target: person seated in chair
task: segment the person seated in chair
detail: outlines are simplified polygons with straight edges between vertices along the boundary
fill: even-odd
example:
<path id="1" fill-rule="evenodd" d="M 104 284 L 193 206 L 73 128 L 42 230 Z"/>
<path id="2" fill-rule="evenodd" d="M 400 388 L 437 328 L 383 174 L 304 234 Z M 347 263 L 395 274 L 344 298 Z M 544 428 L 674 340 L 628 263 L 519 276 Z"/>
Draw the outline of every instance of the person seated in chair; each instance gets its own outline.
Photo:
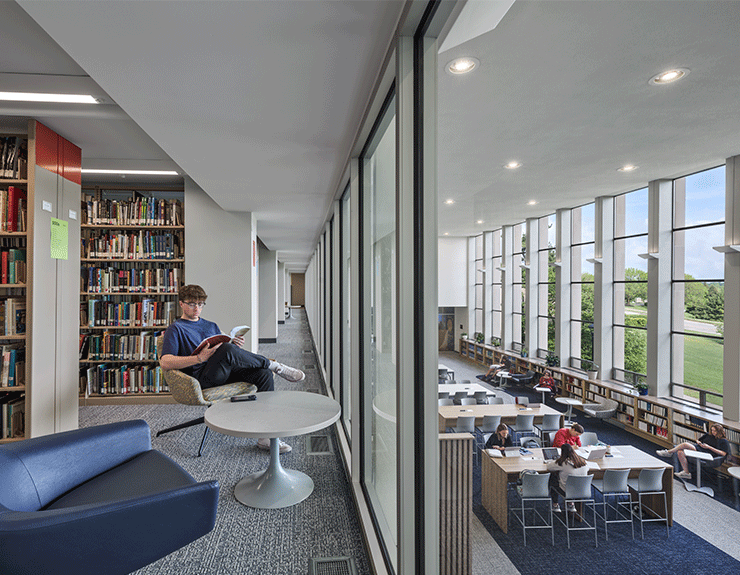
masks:
<path id="1" fill-rule="evenodd" d="M 585 431 L 580 424 L 575 423 L 570 427 L 561 428 L 555 435 L 553 439 L 552 447 L 562 447 L 563 445 L 567 445 L 581 447 L 580 435 Z"/>
<path id="2" fill-rule="evenodd" d="M 165 330 L 160 366 L 165 370 L 179 370 L 193 377 L 199 381 L 202 388 L 209 388 L 240 381 L 256 384 L 258 392 L 274 390 L 273 372 L 292 382 L 300 382 L 306 377 L 301 370 L 296 369 L 243 349 L 244 337 L 236 337 L 232 343 L 222 343 L 200 350 L 197 355 L 191 355 L 201 342 L 208 337 L 222 333 L 217 324 L 200 317 L 201 311 L 206 304 L 207 294 L 201 286 L 192 284 L 181 287 L 179 291 L 179 304 L 183 315 Z M 266 450 L 270 448 L 269 438 L 259 438 L 258 447 Z M 280 441 L 281 454 L 291 450 L 290 446 Z"/>
<path id="3" fill-rule="evenodd" d="M 486 443 L 484 449 L 496 449 L 504 452 L 505 448 L 512 447 L 512 439 L 509 433 L 509 429 L 507 425 L 503 423 L 500 423 L 495 432 L 491 434 Z"/>
<path id="4" fill-rule="evenodd" d="M 513 364 L 511 360 L 508 356 L 503 356 L 501 364 L 495 364 L 491 366 L 483 377 L 484 381 L 491 383 L 493 383 L 500 372 L 509 372 L 513 370 Z"/>
<path id="5" fill-rule="evenodd" d="M 552 507 L 553 511 L 560 511 L 558 500 L 560 494 L 565 492 L 567 479 L 569 475 L 586 476 L 589 468 L 585 460 L 576 453 L 572 445 L 566 443 L 562 445 L 560 457 L 547 465 L 547 470 L 551 472 L 550 482 L 552 497 Z M 568 503 L 568 511 L 575 512 L 575 507 L 573 503 Z"/>
<path id="6" fill-rule="evenodd" d="M 693 450 L 708 453 L 714 457 L 721 457 L 724 459 L 730 451 L 730 444 L 726 438 L 723 426 L 718 423 L 713 423 L 710 428 L 710 433 L 702 435 L 696 444 L 689 442 L 682 443 L 668 450 L 657 450 L 657 455 L 661 457 L 670 458 L 675 452 L 682 467 L 682 471 L 676 473 L 675 476 L 684 479 L 691 479 L 691 474 L 688 469 L 688 463 L 684 450 Z"/>
<path id="7" fill-rule="evenodd" d="M 547 368 L 537 382 L 537 386 L 549 389 L 553 394 L 557 394 L 557 384 L 555 380 L 552 376 L 552 371 Z"/>

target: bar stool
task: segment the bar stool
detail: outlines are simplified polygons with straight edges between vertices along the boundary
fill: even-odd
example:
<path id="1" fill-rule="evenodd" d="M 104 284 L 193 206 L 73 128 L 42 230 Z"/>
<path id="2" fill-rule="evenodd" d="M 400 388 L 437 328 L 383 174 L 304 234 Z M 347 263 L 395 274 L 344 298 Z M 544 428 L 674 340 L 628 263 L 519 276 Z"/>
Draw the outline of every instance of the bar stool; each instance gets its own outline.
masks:
<path id="1" fill-rule="evenodd" d="M 557 432 L 560 428 L 560 422 L 561 414 L 544 414 L 542 423 L 533 425 L 538 432 L 540 436 L 543 440 L 543 442 L 547 443 L 547 435 L 550 432 Z M 550 446 L 551 442 L 549 442 Z"/>
<path id="2" fill-rule="evenodd" d="M 641 470 L 638 478 L 634 478 L 628 479 L 629 488 L 637 493 L 638 499 L 638 507 L 636 512 L 633 508 L 633 515 L 640 521 L 641 529 L 641 536 L 644 540 L 644 522 L 665 521 L 666 525 L 667 536 L 670 537 L 667 515 L 667 501 L 666 494 L 662 481 L 665 468 L 658 469 L 645 469 Z M 645 507 L 655 518 L 646 518 L 643 509 L 642 496 L 663 495 L 663 508 L 665 511 L 665 515 L 661 517 L 657 511 L 649 507 Z"/>
<path id="3" fill-rule="evenodd" d="M 469 405 L 476 405 L 477 403 L 476 399 L 472 397 L 463 397 L 460 401 L 460 405 L 464 406 Z"/>
<path id="4" fill-rule="evenodd" d="M 449 391 L 439 391 L 438 394 L 438 399 L 444 399 L 449 398 Z"/>
<path id="5" fill-rule="evenodd" d="M 517 414 L 515 422 L 513 426 L 511 426 L 512 435 L 515 436 L 515 434 L 521 435 L 524 434 L 535 435 L 534 424 L 533 426 L 534 415 L 527 415 Z"/>
<path id="6" fill-rule="evenodd" d="M 558 517 L 559 521 L 564 524 L 566 528 L 568 548 L 570 548 L 570 531 L 593 530 L 596 548 L 598 546 L 596 524 L 596 515 L 595 502 L 592 495 L 591 488 L 591 483 L 594 477 L 590 474 L 585 476 L 569 475 L 566 481 L 566 487 L 564 496 L 565 502 L 565 522 Z M 579 504 L 583 507 L 591 505 L 593 513 L 593 526 L 586 521 L 585 513 L 581 514 L 582 523 L 587 526 L 575 527 L 575 517 L 577 512 L 568 513 L 568 503 Z M 573 515 L 572 520 L 567 516 Z"/>
<path id="7" fill-rule="evenodd" d="M 550 473 L 524 473 L 521 477 L 521 489 L 520 493 L 521 505 L 520 510 L 512 509 L 512 513 L 522 525 L 523 533 L 524 546 L 526 546 L 526 533 L 527 529 L 550 529 L 552 544 L 554 547 L 554 527 L 551 501 L 548 488 Z M 537 510 L 537 502 L 544 501 L 547 506 L 549 517 L 544 516 Z M 529 509 L 532 512 L 534 524 L 527 524 L 526 519 L 526 513 Z M 526 507 L 526 502 L 531 502 L 533 507 Z M 521 516 L 517 513 L 521 511 Z"/>
<path id="8" fill-rule="evenodd" d="M 634 540 L 634 526 L 632 516 L 631 496 L 628 484 L 629 469 L 618 470 L 608 469 L 604 471 L 603 479 L 594 479 L 591 486 L 602 495 L 603 516 L 598 516 L 603 519 L 605 527 L 605 539 L 608 540 L 608 523 L 630 523 L 632 530 L 632 537 Z M 608 519 L 609 508 L 614 510 L 615 519 Z M 620 498 L 626 496 L 629 498 L 627 502 L 620 501 Z M 614 504 L 609 504 L 608 499 L 614 497 Z M 625 509 L 628 516 L 625 514 Z"/>
<path id="9" fill-rule="evenodd" d="M 468 397 L 468 393 L 465 389 L 461 391 L 456 391 L 454 396 L 453 399 L 454 404 L 459 405 L 461 405 L 461 400 Z"/>

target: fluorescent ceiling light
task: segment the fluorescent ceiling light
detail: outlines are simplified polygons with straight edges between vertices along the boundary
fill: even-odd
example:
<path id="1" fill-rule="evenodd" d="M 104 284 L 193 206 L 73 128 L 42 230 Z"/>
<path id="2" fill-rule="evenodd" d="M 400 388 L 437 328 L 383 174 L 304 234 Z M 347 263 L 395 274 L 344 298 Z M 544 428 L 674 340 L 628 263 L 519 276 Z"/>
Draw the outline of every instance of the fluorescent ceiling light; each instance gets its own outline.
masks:
<path id="1" fill-rule="evenodd" d="M 84 174 L 97 174 L 120 175 L 140 175 L 163 176 L 176 176 L 180 174 L 176 171 L 160 170 L 128 170 L 106 169 L 83 169 L 80 171 Z"/>
<path id="2" fill-rule="evenodd" d="M 447 72 L 454 75 L 459 75 L 468 73 L 472 71 L 480 64 L 479 60 L 473 57 L 461 57 L 463 58 L 458 58 L 449 62 L 446 67 Z"/>
<path id="3" fill-rule="evenodd" d="M 65 103 L 97 104 L 99 101 L 91 95 L 67 94 L 35 93 L 17 92 L 0 92 L 0 100 L 9 101 L 34 102 Z"/>
<path id="4" fill-rule="evenodd" d="M 690 70 L 685 68 L 676 68 L 654 75 L 649 81 L 649 85 L 665 85 L 674 82 L 683 78 L 689 74 Z"/>
<path id="5" fill-rule="evenodd" d="M 625 172 L 630 172 L 635 170 L 638 169 L 638 166 L 630 164 L 627 164 L 617 169 L 619 170 L 616 171 Z"/>

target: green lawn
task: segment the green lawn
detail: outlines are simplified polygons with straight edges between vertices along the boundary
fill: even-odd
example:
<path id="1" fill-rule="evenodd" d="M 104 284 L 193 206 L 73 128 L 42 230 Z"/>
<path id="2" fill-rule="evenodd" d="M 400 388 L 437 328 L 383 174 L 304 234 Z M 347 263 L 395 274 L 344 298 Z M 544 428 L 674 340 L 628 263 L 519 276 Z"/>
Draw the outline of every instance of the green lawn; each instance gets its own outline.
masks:
<path id="1" fill-rule="evenodd" d="M 723 384 L 722 378 L 723 374 L 723 346 L 717 341 L 701 337 L 684 336 L 684 382 L 688 385 L 721 393 Z M 721 405 L 722 400 L 713 396 L 708 396 L 707 402 Z M 687 391 L 686 395 L 693 397 L 698 397 L 698 393 Z"/>

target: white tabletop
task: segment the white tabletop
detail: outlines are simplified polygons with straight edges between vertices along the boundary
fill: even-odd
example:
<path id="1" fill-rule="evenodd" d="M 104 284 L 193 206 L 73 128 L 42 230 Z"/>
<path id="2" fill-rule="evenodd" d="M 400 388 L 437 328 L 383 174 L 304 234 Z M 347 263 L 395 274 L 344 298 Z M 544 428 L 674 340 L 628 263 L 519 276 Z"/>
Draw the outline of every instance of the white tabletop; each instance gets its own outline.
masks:
<path id="1" fill-rule="evenodd" d="M 444 392 L 448 391 L 451 395 L 458 391 L 467 391 L 471 396 L 474 392 L 483 391 L 490 395 L 495 395 L 495 392 L 479 384 L 473 383 L 466 384 L 438 384 L 438 391 Z"/>
<path id="2" fill-rule="evenodd" d="M 582 405 L 582 404 L 581 400 L 576 398 L 570 397 L 556 397 L 555 401 L 562 404 L 573 405 Z"/>
<path id="3" fill-rule="evenodd" d="M 728 469 L 728 473 L 734 477 L 740 479 L 740 467 L 735 466 L 737 467 L 731 467 Z"/>
<path id="4" fill-rule="evenodd" d="M 711 460 L 714 458 L 710 453 L 692 450 L 690 449 L 684 449 L 684 453 L 686 456 L 704 460 Z"/>
<path id="5" fill-rule="evenodd" d="M 205 422 L 208 427 L 223 434 L 240 437 L 263 437 L 268 438 L 287 437 L 309 433 L 325 428 L 339 419 L 341 406 L 334 400 L 326 396 L 308 392 L 295 391 L 258 392 L 256 401 L 232 402 L 228 400 L 217 402 L 205 411 Z"/>

